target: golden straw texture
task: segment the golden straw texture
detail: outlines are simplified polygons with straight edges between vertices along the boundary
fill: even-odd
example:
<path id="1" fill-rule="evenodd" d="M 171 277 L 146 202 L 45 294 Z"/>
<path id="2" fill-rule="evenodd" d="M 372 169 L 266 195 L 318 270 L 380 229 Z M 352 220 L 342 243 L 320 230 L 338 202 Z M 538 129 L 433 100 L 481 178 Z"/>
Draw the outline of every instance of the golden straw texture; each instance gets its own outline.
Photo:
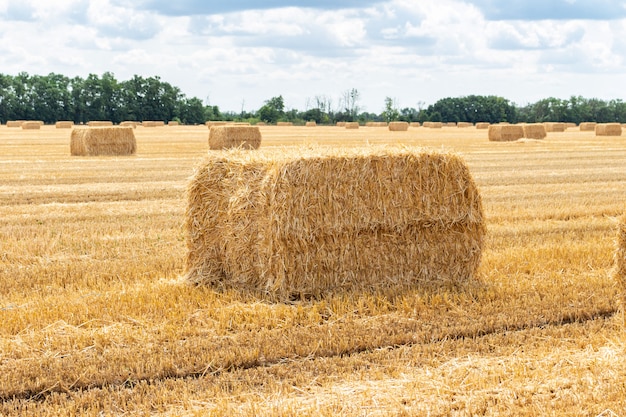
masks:
<path id="1" fill-rule="evenodd" d="M 73 129 L 71 136 L 70 147 L 71 155 L 76 156 L 120 155 L 131 155 L 136 153 L 136 141 L 132 127 L 110 126 L 108 127 L 95 127 L 79 128 Z"/>
<path id="2" fill-rule="evenodd" d="M 615 254 L 615 267 L 613 275 L 615 281 L 618 289 L 622 311 L 624 318 L 624 324 L 626 325 L 626 302 L 626 215 L 623 215 L 619 221 L 617 239 L 617 246 Z"/>
<path id="3" fill-rule="evenodd" d="M 19 120 L 10 120 L 6 122 L 6 126 L 9 127 L 13 127 L 13 128 L 17 127 L 21 127 L 23 121 Z"/>
<path id="4" fill-rule="evenodd" d="M 262 136 L 260 130 L 257 126 L 210 126 L 208 143 L 211 150 L 219 150 L 231 148 L 236 148 L 240 147 L 244 149 L 257 149 L 261 146 Z"/>
<path id="5" fill-rule="evenodd" d="M 359 123 L 357 122 L 346 122 L 344 126 L 345 126 L 346 129 L 359 129 Z"/>
<path id="6" fill-rule="evenodd" d="M 426 281 L 461 282 L 471 278 L 479 265 L 485 230 L 481 198 L 465 162 L 457 155 L 412 148 L 374 148 L 356 149 L 327 149 L 321 148 L 267 149 L 257 152 L 234 150 L 211 153 L 198 168 L 188 186 L 186 220 L 188 252 L 185 277 L 188 282 L 226 288 L 237 288 L 267 294 L 272 298 L 285 299 L 295 295 L 318 295 L 347 288 L 370 289 L 394 286 L 414 286 Z"/>
<path id="7" fill-rule="evenodd" d="M 316 122 L 314 121 L 309 121 L 307 122 L 306 122 L 305 126 L 308 127 L 316 127 Z"/>
<path id="8" fill-rule="evenodd" d="M 479 122 L 477 123 L 476 124 L 476 129 L 488 129 L 490 125 L 490 123 L 486 122 Z"/>
<path id="9" fill-rule="evenodd" d="M 26 121 L 21 124 L 21 128 L 23 129 L 30 130 L 36 130 L 41 128 L 42 124 L 41 122 L 37 121 Z"/>
<path id="10" fill-rule="evenodd" d="M 546 132 L 565 132 L 566 128 L 566 124 L 565 123 L 557 122 L 546 122 L 544 124 Z"/>
<path id="11" fill-rule="evenodd" d="M 458 122 L 457 125 L 457 127 L 462 128 L 473 127 L 473 124 L 469 122 Z"/>

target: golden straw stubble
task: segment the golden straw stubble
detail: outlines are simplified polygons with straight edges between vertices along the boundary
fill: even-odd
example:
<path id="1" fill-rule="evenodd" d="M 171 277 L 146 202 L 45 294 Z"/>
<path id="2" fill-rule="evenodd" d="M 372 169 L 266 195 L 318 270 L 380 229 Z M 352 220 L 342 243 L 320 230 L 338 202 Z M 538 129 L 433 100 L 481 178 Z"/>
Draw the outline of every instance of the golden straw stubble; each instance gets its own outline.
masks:
<path id="1" fill-rule="evenodd" d="M 465 281 L 472 277 L 479 263 L 485 229 L 480 195 L 464 161 L 456 155 L 412 148 L 323 149 L 297 148 L 251 152 L 234 150 L 210 154 L 198 168 L 188 187 L 186 222 L 188 251 L 185 279 L 193 283 L 252 290 L 283 300 L 295 294 L 317 295 L 350 288 L 386 288 L 392 286 L 414 286 L 427 281 Z"/>

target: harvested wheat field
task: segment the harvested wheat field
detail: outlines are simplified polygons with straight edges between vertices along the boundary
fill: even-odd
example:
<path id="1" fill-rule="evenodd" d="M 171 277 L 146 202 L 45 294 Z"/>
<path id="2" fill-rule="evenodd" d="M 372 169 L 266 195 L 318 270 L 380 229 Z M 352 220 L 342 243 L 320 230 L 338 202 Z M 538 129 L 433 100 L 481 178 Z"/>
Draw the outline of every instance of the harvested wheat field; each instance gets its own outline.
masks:
<path id="1" fill-rule="evenodd" d="M 626 337 L 618 301 L 620 292 L 615 275 L 616 238 L 626 199 L 626 137 L 603 137 L 574 128 L 539 141 L 490 142 L 482 129 L 410 129 L 402 135 L 383 129 L 350 129 L 321 126 L 262 127 L 263 148 L 314 148 L 425 147 L 460 155 L 469 169 L 482 199 L 486 232 L 480 264 L 473 277 L 461 282 L 430 282 L 408 287 L 342 289 L 319 297 L 296 297 L 280 303 L 254 291 L 187 284 L 184 279 L 187 245 L 185 228 L 186 188 L 207 152 L 207 126 L 135 130 L 139 146 L 134 157 L 102 156 L 75 158 L 66 151 L 71 131 L 43 125 L 39 131 L 0 128 L 0 416 L 112 416 L 135 415 L 172 416 L 268 416 L 507 415 L 626 416 Z"/>

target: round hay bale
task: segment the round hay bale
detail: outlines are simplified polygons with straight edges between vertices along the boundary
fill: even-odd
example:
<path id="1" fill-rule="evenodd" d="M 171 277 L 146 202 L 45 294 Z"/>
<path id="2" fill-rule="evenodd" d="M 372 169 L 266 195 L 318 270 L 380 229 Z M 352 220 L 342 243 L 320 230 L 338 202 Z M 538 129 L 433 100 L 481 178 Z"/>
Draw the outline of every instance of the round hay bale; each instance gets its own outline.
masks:
<path id="1" fill-rule="evenodd" d="M 581 124 L 580 122 L 579 129 L 581 131 L 594 131 L 595 133 L 595 128 L 597 124 L 596 122 L 582 122 Z"/>
<path id="2" fill-rule="evenodd" d="M 596 125 L 595 130 L 595 136 L 621 136 L 622 132 L 622 128 L 620 123 L 601 123 Z"/>
<path id="3" fill-rule="evenodd" d="M 66 129 L 70 128 L 70 129 L 74 126 L 74 122 L 72 121 L 58 121 L 55 123 L 55 127 L 59 129 Z"/>
<path id="4" fill-rule="evenodd" d="M 521 125 L 499 124 L 497 125 L 490 125 L 488 128 L 488 135 L 489 141 L 515 141 L 524 137 L 524 127 Z"/>
<path id="5" fill-rule="evenodd" d="M 253 149 L 257 149 L 261 146 L 262 136 L 258 126 L 212 126 L 209 131 L 209 137 L 208 141 L 210 150 L 219 150 L 232 148 Z"/>
<path id="6" fill-rule="evenodd" d="M 546 132 L 565 132 L 566 127 L 565 123 L 557 122 L 547 122 L 543 124 L 545 125 Z"/>
<path id="7" fill-rule="evenodd" d="M 70 147 L 71 156 L 99 156 L 101 155 L 116 156 L 132 155 L 136 153 L 136 141 L 132 127 L 128 126 L 103 126 L 101 127 L 85 127 L 73 129 L 71 136 Z"/>
<path id="8" fill-rule="evenodd" d="M 409 127 L 409 123 L 408 122 L 400 121 L 394 121 L 389 123 L 388 128 L 391 131 L 407 131 Z"/>
<path id="9" fill-rule="evenodd" d="M 26 121 L 21 124 L 21 128 L 25 130 L 37 130 L 41 128 L 42 125 L 43 124 L 38 121 Z"/>
<path id="10" fill-rule="evenodd" d="M 360 127 L 358 122 L 346 122 L 345 124 L 345 128 L 348 129 L 359 129 L 359 127 Z"/>
<path id="11" fill-rule="evenodd" d="M 102 127 L 113 126 L 113 122 L 111 121 L 89 121 L 87 124 L 88 126 L 93 127 Z"/>
<path id="12" fill-rule="evenodd" d="M 488 129 L 490 125 L 490 123 L 486 122 L 479 122 L 475 124 L 476 129 Z"/>
<path id="13" fill-rule="evenodd" d="M 295 295 L 318 295 L 350 289 L 374 289 L 391 287 L 415 287 L 427 282 L 464 282 L 471 279 L 479 265 L 485 234 L 485 225 L 480 194 L 466 164 L 458 155 L 408 147 L 397 148 L 379 147 L 344 149 L 319 148 L 267 149 L 256 152 L 233 150 L 209 154 L 196 171 L 188 186 L 186 216 L 187 252 L 185 278 L 190 283 L 256 291 L 284 301 Z"/>
<path id="14" fill-rule="evenodd" d="M 524 124 L 523 127 L 524 137 L 530 139 L 544 139 L 547 135 L 547 133 L 544 125 L 539 123 L 532 124 Z"/>

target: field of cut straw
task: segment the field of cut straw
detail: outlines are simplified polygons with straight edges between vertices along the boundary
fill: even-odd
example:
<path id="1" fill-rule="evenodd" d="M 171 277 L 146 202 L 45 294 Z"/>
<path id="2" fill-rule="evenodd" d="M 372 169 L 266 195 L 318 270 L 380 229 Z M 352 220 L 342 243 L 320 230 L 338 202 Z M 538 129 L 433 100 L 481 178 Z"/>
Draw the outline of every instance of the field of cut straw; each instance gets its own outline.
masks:
<path id="1" fill-rule="evenodd" d="M 626 137 L 601 137 L 574 129 L 549 133 L 545 140 L 489 141 L 485 130 L 451 128 L 434 129 L 410 127 L 405 133 L 366 127 L 354 130 L 337 127 L 262 127 L 262 148 L 297 145 L 365 147 L 374 144 L 425 146 L 459 153 L 468 165 L 482 196 L 487 231 L 481 263 L 474 281 L 452 285 L 431 283 L 414 289 L 341 292 L 318 299 L 273 302 L 245 292 L 188 286 L 181 282 L 186 255 L 185 190 L 195 168 L 209 150 L 207 126 L 189 127 L 136 128 L 137 154 L 130 156 L 71 157 L 70 130 L 43 125 L 40 130 L 0 129 L 0 416 L 103 416 L 142 415 L 167 416 L 406 416 L 493 415 L 626 416 L 626 336 L 612 272 L 619 220 L 626 210 Z"/>

